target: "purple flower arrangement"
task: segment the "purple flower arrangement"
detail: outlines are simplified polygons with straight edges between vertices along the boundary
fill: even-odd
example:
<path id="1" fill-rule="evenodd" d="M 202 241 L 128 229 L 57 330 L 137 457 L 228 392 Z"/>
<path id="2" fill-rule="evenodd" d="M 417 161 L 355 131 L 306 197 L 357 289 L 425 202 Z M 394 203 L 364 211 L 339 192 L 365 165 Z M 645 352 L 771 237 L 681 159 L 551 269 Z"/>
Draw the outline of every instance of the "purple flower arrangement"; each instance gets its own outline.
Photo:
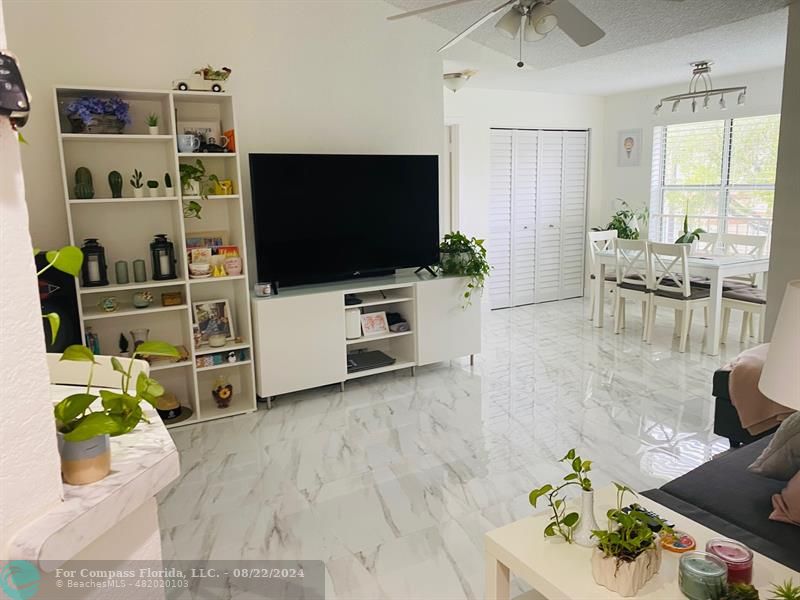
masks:
<path id="1" fill-rule="evenodd" d="M 131 121 L 129 114 L 129 104 L 117 96 L 106 98 L 93 97 L 83 97 L 70 103 L 66 108 L 68 116 L 73 119 L 79 119 L 83 124 L 89 126 L 96 115 L 113 115 L 119 122 L 130 125 Z"/>

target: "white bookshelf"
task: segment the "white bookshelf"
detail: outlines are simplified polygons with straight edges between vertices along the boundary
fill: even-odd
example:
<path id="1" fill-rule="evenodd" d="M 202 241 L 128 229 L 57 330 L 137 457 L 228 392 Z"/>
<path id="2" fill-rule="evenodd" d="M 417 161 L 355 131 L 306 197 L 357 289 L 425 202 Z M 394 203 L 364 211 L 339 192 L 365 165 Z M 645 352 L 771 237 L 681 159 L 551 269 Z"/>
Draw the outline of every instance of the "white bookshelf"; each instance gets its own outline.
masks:
<path id="1" fill-rule="evenodd" d="M 108 286 L 82 288 L 79 277 L 76 288 L 82 339 L 88 327 L 99 337 L 102 354 L 117 354 L 120 332 L 129 338 L 131 329 L 149 328 L 149 337 L 186 347 L 190 359 L 175 363 L 153 363 L 153 375 L 193 413 L 190 418 L 167 426 L 181 426 L 249 412 L 256 409 L 250 310 L 239 154 L 183 153 L 177 150 L 176 130 L 178 121 L 219 121 L 221 133 L 232 128 L 239 140 L 232 95 L 224 93 L 190 92 L 73 86 L 56 86 L 54 100 L 63 188 L 71 243 L 80 247 L 86 237 L 96 237 L 106 250 Z M 230 236 L 226 244 L 238 246 L 243 263 L 243 275 L 196 280 L 188 276 L 186 234 L 223 230 Z M 63 109 L 71 100 L 87 95 L 119 96 L 129 103 L 132 122 L 121 134 L 73 134 Z M 192 302 L 227 299 L 232 310 L 237 338 L 220 348 L 194 348 L 192 334 Z M 133 259 L 145 259 L 148 277 L 152 276 L 149 244 L 157 233 L 166 233 L 176 249 L 177 280 L 133 282 Z M 202 159 L 208 173 L 233 181 L 234 195 L 188 196 L 181 198 L 179 163 L 192 163 Z M 143 171 L 143 180 L 157 179 L 163 195 L 165 172 L 170 174 L 176 195 L 135 198 L 129 182 L 133 168 Z M 210 392 L 214 380 L 218 375 L 226 375 L 235 388 L 229 408 L 218 409 Z M 91 199 L 74 198 L 74 172 L 78 166 L 86 166 L 92 174 L 95 197 Z M 196 357 L 233 351 L 245 351 L 244 361 L 198 368 Z M 123 176 L 123 198 L 112 198 L 106 175 L 114 169 Z M 203 207 L 200 220 L 183 218 L 182 199 L 198 201 Z M 149 289 L 155 300 L 149 308 L 137 309 L 131 303 L 133 292 Z M 128 261 L 130 283 L 116 284 L 114 264 L 118 260 Z M 180 292 L 184 301 L 178 306 L 161 306 L 161 293 Z M 104 312 L 97 304 L 106 296 L 116 297 L 120 307 L 113 313 Z M 149 113 L 159 114 L 159 135 L 149 135 L 145 119 Z"/>

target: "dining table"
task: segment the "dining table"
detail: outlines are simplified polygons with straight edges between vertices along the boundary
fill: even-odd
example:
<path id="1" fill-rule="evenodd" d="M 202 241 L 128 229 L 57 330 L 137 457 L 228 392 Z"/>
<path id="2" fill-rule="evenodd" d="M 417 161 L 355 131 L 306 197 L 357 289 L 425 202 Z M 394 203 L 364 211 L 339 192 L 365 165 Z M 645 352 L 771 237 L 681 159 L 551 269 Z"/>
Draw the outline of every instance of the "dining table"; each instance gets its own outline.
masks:
<path id="1" fill-rule="evenodd" d="M 689 277 L 704 277 L 708 279 L 710 288 L 708 328 L 704 349 L 705 353 L 711 355 L 719 355 L 722 308 L 723 281 L 727 278 L 752 274 L 764 274 L 764 286 L 766 286 L 766 274 L 769 269 L 769 256 L 694 254 L 688 258 Z M 593 322 L 596 327 L 603 327 L 605 284 L 614 285 L 614 283 L 605 281 L 607 267 L 615 267 L 616 257 L 614 251 L 598 251 L 595 256 L 596 273 L 593 280 L 597 301 L 594 306 Z"/>

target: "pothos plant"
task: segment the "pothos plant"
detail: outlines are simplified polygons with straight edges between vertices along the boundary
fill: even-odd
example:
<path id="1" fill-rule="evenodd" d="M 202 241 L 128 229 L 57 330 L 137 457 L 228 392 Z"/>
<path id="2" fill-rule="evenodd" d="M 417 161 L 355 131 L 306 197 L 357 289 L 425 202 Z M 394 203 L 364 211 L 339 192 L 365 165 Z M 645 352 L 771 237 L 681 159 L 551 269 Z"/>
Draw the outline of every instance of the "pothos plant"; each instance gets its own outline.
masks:
<path id="1" fill-rule="evenodd" d="M 80 248 L 73 246 L 65 246 L 57 250 L 53 250 L 46 252 L 46 256 L 47 263 L 43 268 L 37 271 L 37 278 L 51 268 L 53 268 L 75 277 L 79 275 L 83 261 L 83 254 Z M 55 343 L 56 338 L 60 327 L 60 316 L 55 311 L 47 314 L 43 314 L 42 317 L 47 319 L 50 327 L 51 340 L 51 344 Z M 41 251 L 37 248 L 33 248 L 34 257 Z"/>
<path id="2" fill-rule="evenodd" d="M 114 371 L 120 373 L 121 380 L 120 391 L 101 389 L 98 395 L 91 392 L 94 367 L 97 363 L 94 355 L 89 348 L 79 345 L 71 345 L 63 353 L 60 360 L 83 362 L 90 362 L 88 379 L 85 392 L 73 394 L 65 398 L 54 407 L 54 414 L 57 424 L 57 428 L 66 441 L 75 442 L 83 441 L 99 435 L 107 434 L 116 436 L 131 432 L 141 421 L 147 422 L 140 405 L 143 400 L 155 407 L 159 396 L 164 394 L 163 386 L 141 371 L 134 383 L 132 379 L 133 359 L 129 363 L 127 370 L 116 357 L 111 357 L 111 364 Z M 147 341 L 138 345 L 132 354 L 131 359 L 144 356 L 155 356 L 180 357 L 179 351 L 173 346 L 167 343 L 158 341 Z M 91 406 L 99 397 L 102 409 L 92 411 Z"/>
<path id="3" fill-rule="evenodd" d="M 565 488 L 577 485 L 584 491 L 592 491 L 592 484 L 588 474 L 591 470 L 592 461 L 583 459 L 577 455 L 575 449 L 570 449 L 560 461 L 569 465 L 572 471 L 565 476 L 559 485 L 547 484 L 530 492 L 529 497 L 530 503 L 535 509 L 539 500 L 544 497 L 552 512 L 549 523 L 544 530 L 545 537 L 561 536 L 567 543 L 572 543 L 574 531 L 579 519 L 579 514 L 575 512 L 567 512 L 565 499 L 562 492 Z"/>
<path id="4" fill-rule="evenodd" d="M 205 188 L 208 182 L 219 184 L 218 176 L 214 174 L 206 175 L 206 170 L 205 166 L 201 160 L 197 159 L 195 164 L 181 163 L 179 167 L 182 191 L 184 191 L 190 182 L 195 182 L 199 189 L 199 195 L 202 200 L 207 200 L 208 195 Z M 184 218 L 196 218 L 201 219 L 200 214 L 202 207 L 199 203 L 193 200 L 184 201 L 183 208 Z"/>
<path id="5" fill-rule="evenodd" d="M 609 525 L 606 530 L 593 530 L 593 535 L 598 541 L 598 548 L 606 558 L 614 558 L 620 561 L 631 562 L 648 549 L 653 548 L 658 542 L 656 534 L 651 526 L 654 518 L 639 510 L 635 504 L 629 508 L 623 509 L 623 499 L 626 493 L 636 494 L 628 487 L 615 482 L 617 493 L 617 507 L 609 510 L 607 514 Z M 670 532 L 670 528 L 662 520 L 657 520 L 660 530 Z"/>
<path id="6" fill-rule="evenodd" d="M 473 291 L 480 290 L 484 287 L 485 279 L 489 274 L 491 269 L 486 257 L 487 251 L 484 245 L 484 240 L 473 237 L 469 238 L 458 230 L 445 235 L 440 245 L 440 261 L 439 268 L 443 274 L 466 276 L 469 280 L 463 295 L 465 308 L 471 304 Z"/>

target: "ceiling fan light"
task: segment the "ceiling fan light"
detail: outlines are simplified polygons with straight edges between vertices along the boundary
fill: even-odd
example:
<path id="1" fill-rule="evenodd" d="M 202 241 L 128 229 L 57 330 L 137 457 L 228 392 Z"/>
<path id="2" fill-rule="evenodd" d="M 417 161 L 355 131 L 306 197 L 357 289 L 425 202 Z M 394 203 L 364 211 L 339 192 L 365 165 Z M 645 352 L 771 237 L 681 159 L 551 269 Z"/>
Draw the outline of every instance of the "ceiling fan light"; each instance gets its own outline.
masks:
<path id="1" fill-rule="evenodd" d="M 524 38 L 525 42 L 534 42 L 539 41 L 545 38 L 546 34 L 539 33 L 536 29 L 534 24 L 529 15 L 526 17 L 522 17 L 525 19 L 524 24 Z"/>
<path id="2" fill-rule="evenodd" d="M 556 16 L 547 5 L 539 3 L 529 12 L 529 19 L 533 24 L 535 31 L 540 34 L 545 35 L 552 31 L 558 24 L 558 20 Z"/>
<path id="3" fill-rule="evenodd" d="M 679 106 L 680 100 L 675 100 L 673 103 L 671 111 L 674 113 L 675 111 L 676 113 Z"/>
<path id="4" fill-rule="evenodd" d="M 519 31 L 522 24 L 521 20 L 524 18 L 517 9 L 516 6 L 512 6 L 509 10 L 495 25 L 496 29 L 505 36 L 511 39 L 515 39 Z"/>
<path id="5" fill-rule="evenodd" d="M 466 84 L 470 77 L 464 73 L 457 72 L 455 73 L 448 73 L 443 75 L 443 82 L 445 87 L 455 93 L 462 88 Z"/>
<path id="6" fill-rule="evenodd" d="M 745 104 L 746 96 L 746 92 L 744 89 L 738 96 L 737 100 L 737 104 L 739 105 L 743 105 Z"/>

